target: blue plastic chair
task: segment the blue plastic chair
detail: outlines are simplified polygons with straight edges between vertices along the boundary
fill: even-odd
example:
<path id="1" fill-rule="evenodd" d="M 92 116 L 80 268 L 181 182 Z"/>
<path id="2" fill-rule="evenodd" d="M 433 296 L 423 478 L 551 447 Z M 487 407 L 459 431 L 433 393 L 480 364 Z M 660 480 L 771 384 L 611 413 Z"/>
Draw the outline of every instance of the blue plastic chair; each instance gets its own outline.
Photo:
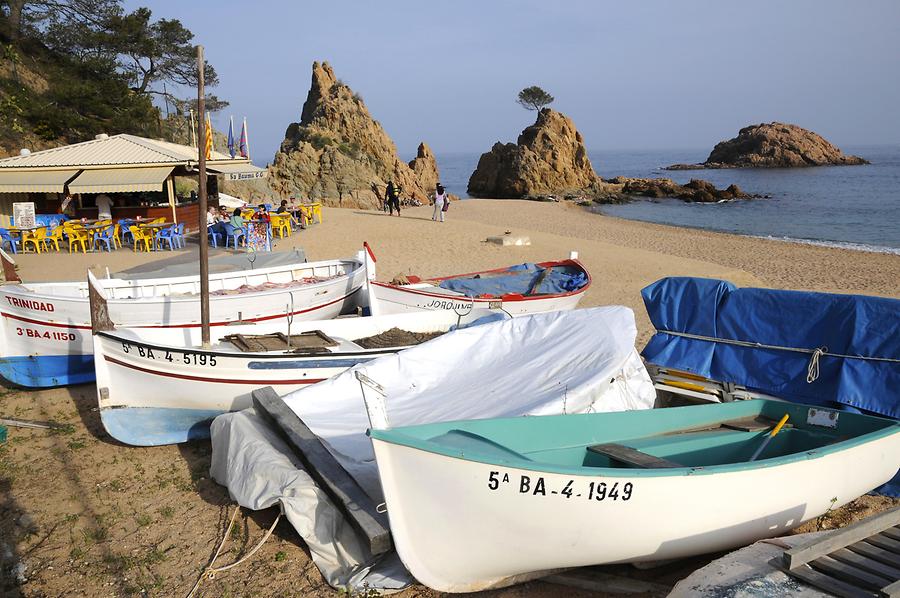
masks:
<path id="1" fill-rule="evenodd" d="M 108 252 L 111 252 L 115 246 L 114 231 L 114 226 L 108 226 L 108 227 L 95 233 L 93 239 L 93 245 L 99 248 L 101 242 L 105 244 Z"/>
<path id="2" fill-rule="evenodd" d="M 218 247 L 217 238 L 221 236 L 225 241 L 224 234 L 221 230 L 221 227 L 217 227 L 216 225 L 209 225 L 207 231 L 208 229 L 208 236 L 211 242 L 213 247 Z M 219 228 L 219 230 L 215 229 Z"/>
<path id="3" fill-rule="evenodd" d="M 154 242 L 157 248 L 161 249 L 162 245 L 162 241 L 167 241 L 170 252 L 174 250 L 176 241 L 173 238 L 175 231 L 175 225 L 158 230 L 155 235 Z"/>
<path id="4" fill-rule="evenodd" d="M 4 228 L 0 228 L 0 246 L 8 243 L 13 253 L 17 254 L 16 239 L 12 237 L 8 230 Z"/>
<path id="5" fill-rule="evenodd" d="M 226 236 L 226 240 L 225 247 L 228 248 L 229 240 L 233 240 L 234 248 L 237 249 L 238 247 L 238 240 L 245 235 L 243 229 L 237 229 L 229 223 L 223 223 L 225 230 Z"/>
<path id="6" fill-rule="evenodd" d="M 127 244 L 132 245 L 134 241 L 132 234 L 129 227 L 136 222 L 134 219 L 121 219 L 117 221 L 120 226 L 121 236 L 121 244 L 123 245 Z"/>
<path id="7" fill-rule="evenodd" d="M 185 248 L 184 222 L 176 224 L 174 230 L 172 236 L 178 248 Z"/>

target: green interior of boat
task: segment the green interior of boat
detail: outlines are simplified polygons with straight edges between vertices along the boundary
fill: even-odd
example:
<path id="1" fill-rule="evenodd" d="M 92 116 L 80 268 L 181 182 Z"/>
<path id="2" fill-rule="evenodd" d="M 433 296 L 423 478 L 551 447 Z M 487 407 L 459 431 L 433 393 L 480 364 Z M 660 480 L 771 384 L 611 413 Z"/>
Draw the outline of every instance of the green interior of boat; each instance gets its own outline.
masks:
<path id="1" fill-rule="evenodd" d="M 869 416 L 777 401 L 753 400 L 728 403 L 613 413 L 527 417 L 449 422 L 369 431 L 373 438 L 459 458 L 537 470 L 584 473 L 584 468 L 603 468 L 606 475 L 651 475 L 721 471 L 816 457 L 884 436 L 900 432 L 900 422 Z M 770 440 L 754 465 L 749 460 L 785 413 L 790 417 L 784 428 Z"/>

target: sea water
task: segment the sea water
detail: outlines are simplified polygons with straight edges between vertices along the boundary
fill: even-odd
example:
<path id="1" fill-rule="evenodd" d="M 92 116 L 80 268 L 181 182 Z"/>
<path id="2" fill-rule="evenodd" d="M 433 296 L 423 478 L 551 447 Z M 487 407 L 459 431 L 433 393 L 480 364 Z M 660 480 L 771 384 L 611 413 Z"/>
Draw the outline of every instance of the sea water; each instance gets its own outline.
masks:
<path id="1" fill-rule="evenodd" d="M 900 145 L 844 147 L 845 153 L 862 156 L 870 161 L 871 165 L 780 169 L 737 169 L 678 171 L 667 171 L 660 169 L 668 164 L 703 162 L 709 150 L 590 151 L 589 156 L 596 172 L 603 177 L 667 177 L 683 184 L 694 178 L 703 178 L 722 188 L 734 183 L 747 193 L 771 196 L 767 199 L 742 200 L 712 204 L 687 203 L 676 199 L 638 199 L 630 204 L 597 206 L 602 213 L 617 217 L 763 237 L 814 243 L 900 254 Z M 442 181 L 450 192 L 465 198 L 468 179 L 477 165 L 480 154 L 458 153 L 437 156 Z"/>

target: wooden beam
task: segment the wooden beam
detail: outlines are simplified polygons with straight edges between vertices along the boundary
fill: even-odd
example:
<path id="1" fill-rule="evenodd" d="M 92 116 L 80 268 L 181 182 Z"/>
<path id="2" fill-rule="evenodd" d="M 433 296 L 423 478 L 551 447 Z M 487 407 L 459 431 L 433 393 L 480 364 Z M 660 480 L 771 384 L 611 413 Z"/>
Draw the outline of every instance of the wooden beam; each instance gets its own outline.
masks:
<path id="1" fill-rule="evenodd" d="M 644 469 L 680 468 L 685 466 L 668 460 L 651 455 L 624 445 L 616 444 L 600 444 L 588 446 L 587 450 L 596 454 L 602 455 L 623 463 Z"/>
<path id="2" fill-rule="evenodd" d="M 783 558 L 784 566 L 790 569 L 809 562 L 836 550 L 867 539 L 871 543 L 875 544 L 869 537 L 887 528 L 892 527 L 900 523 L 900 507 L 894 508 L 832 532 L 823 538 L 817 539 L 784 552 Z M 888 538 L 883 539 L 890 542 Z"/>
<path id="3" fill-rule="evenodd" d="M 362 537 L 373 556 L 384 553 L 392 549 L 392 541 L 386 512 L 379 512 L 377 506 L 325 447 L 322 442 L 290 408 L 281 399 L 271 386 L 251 392 L 254 405 L 262 416 L 274 423 L 290 445 L 310 475 L 329 496 L 353 527 Z"/>

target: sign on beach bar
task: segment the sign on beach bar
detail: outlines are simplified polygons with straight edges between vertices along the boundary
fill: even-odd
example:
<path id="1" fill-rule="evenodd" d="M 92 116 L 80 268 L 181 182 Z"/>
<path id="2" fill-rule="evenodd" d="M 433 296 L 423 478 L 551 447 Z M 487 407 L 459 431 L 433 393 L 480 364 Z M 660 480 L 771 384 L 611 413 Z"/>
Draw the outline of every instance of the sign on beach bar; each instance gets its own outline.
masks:
<path id="1" fill-rule="evenodd" d="M 30 228 L 35 226 L 35 202 L 13 202 L 13 220 L 16 227 L 21 228 Z"/>

